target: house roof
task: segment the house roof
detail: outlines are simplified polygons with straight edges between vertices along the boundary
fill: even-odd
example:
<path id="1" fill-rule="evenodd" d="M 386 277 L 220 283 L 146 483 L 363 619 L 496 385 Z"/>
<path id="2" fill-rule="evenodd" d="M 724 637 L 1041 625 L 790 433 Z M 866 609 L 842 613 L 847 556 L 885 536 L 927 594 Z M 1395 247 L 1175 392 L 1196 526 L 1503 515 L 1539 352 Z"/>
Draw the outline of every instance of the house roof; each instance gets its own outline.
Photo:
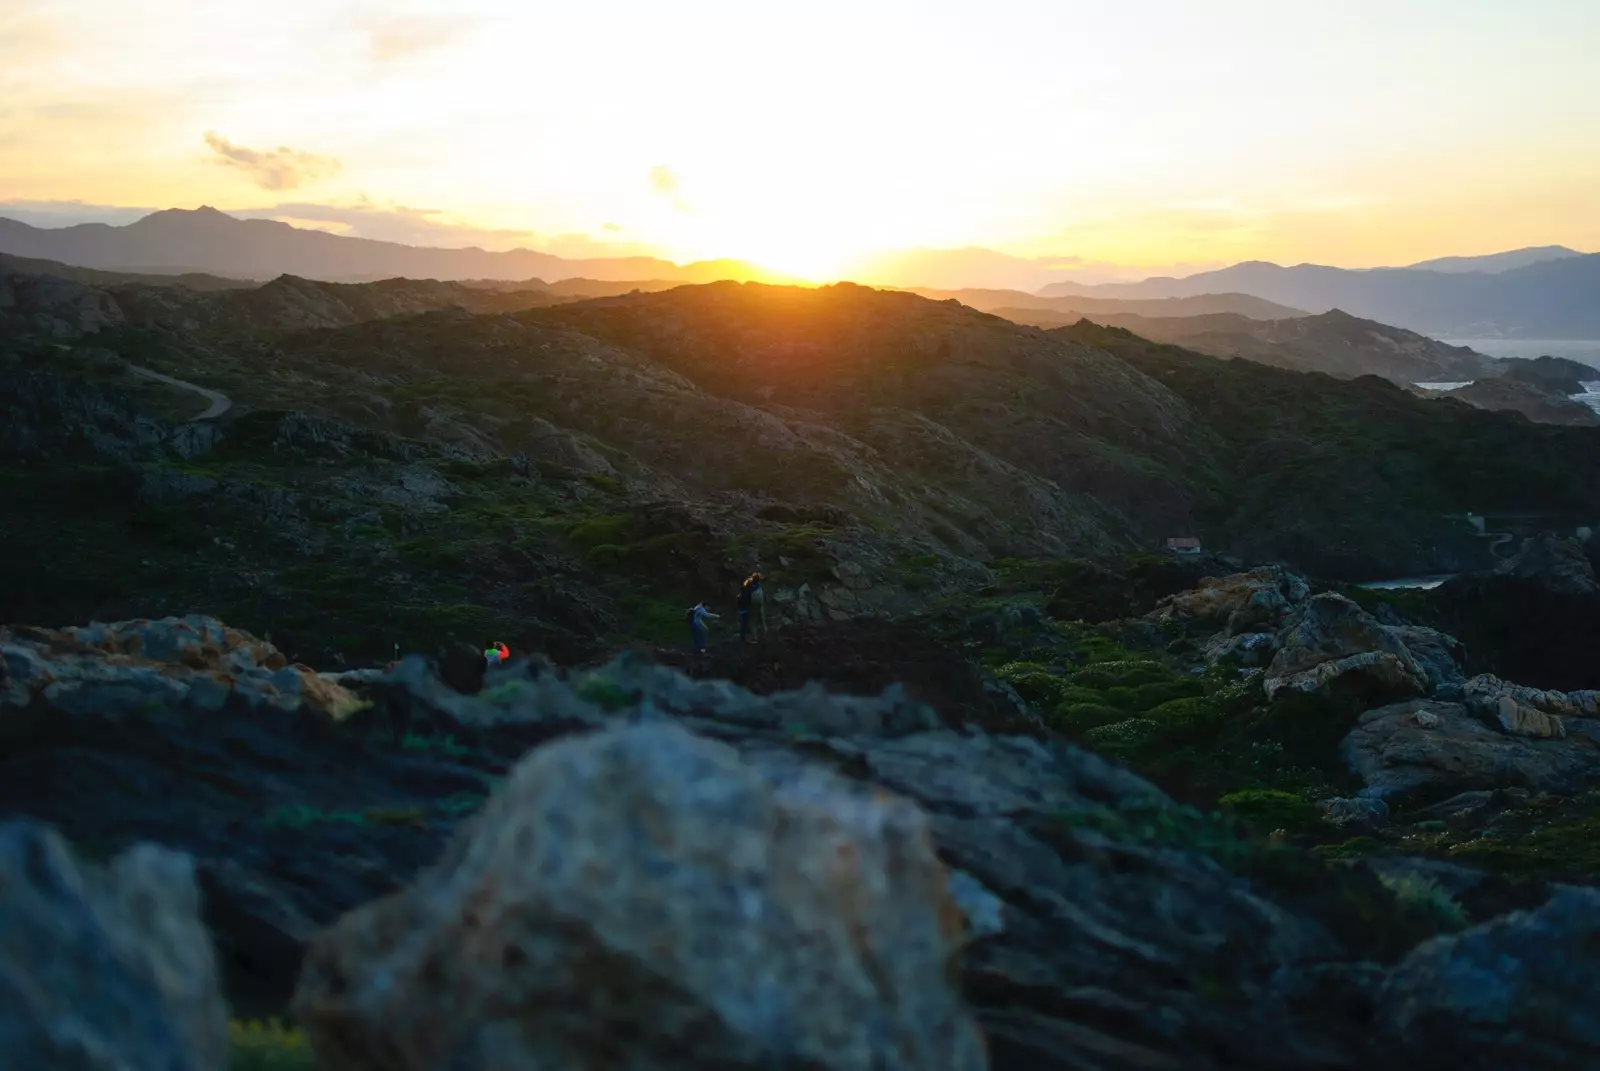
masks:
<path id="1" fill-rule="evenodd" d="M 1201 547 L 1201 541 L 1195 537 L 1169 537 L 1166 541 L 1166 545 L 1170 547 L 1178 548 Z"/>

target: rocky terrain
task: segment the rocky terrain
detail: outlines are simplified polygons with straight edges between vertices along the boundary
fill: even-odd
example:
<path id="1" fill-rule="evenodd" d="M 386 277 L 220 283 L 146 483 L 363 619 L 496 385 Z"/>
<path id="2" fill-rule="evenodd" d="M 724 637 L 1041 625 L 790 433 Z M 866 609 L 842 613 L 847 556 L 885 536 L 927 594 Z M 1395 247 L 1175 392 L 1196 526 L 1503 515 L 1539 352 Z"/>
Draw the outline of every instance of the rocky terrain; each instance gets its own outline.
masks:
<path id="1" fill-rule="evenodd" d="M 1579 394 L 1587 390 L 1587 384 L 1600 380 L 1600 370 L 1581 362 L 1547 355 L 1532 359 L 1510 358 L 1498 362 L 1498 367 L 1503 378 L 1541 387 L 1565 395 Z"/>
<path id="2" fill-rule="evenodd" d="M 347 286 L 282 279 L 257 289 L 209 293 L 10 276 L 0 306 L 0 477 L 12 506 L 0 518 L 0 619 L 54 624 L 204 611 L 273 637 L 288 653 L 328 665 L 413 651 L 480 650 L 490 635 L 570 661 L 599 655 L 628 640 L 680 642 L 683 606 L 725 599 L 749 569 L 767 573 L 778 622 L 820 622 L 931 610 L 994 583 L 1008 562 L 1124 555 L 1188 533 L 1241 560 L 1283 560 L 1337 580 L 1454 571 L 1493 563 L 1485 543 L 1453 515 L 1496 509 L 1600 511 L 1600 453 L 1589 428 L 1532 428 L 1518 418 L 1428 403 L 1370 379 L 1344 383 L 1161 348 L 1107 328 L 1039 332 L 953 304 L 847 286 L 808 290 L 725 284 L 474 315 L 452 301 L 522 301 L 516 293 L 407 281 Z M 197 421 L 209 403 L 170 379 L 228 399 L 221 419 Z"/>
<path id="3" fill-rule="evenodd" d="M 1341 378 L 1375 375 L 1403 384 L 1470 380 L 1494 374 L 1498 362 L 1466 347 L 1451 346 L 1416 333 L 1333 310 L 1316 316 L 1264 319 L 1226 313 L 1160 318 L 1131 314 L 1086 312 L 1082 314 L 1095 324 L 1126 329 L 1142 337 L 1218 357 L 1248 360 L 1290 370 L 1324 373 Z M 1007 309 L 996 312 L 1020 322 L 1046 327 L 1069 327 L 1075 320 L 1035 315 L 1027 310 Z"/>
<path id="4" fill-rule="evenodd" d="M 1567 393 L 1536 383 L 1522 381 L 1509 377 L 1479 379 L 1466 386 L 1440 393 L 1445 397 L 1462 401 L 1481 409 L 1517 412 L 1537 423 L 1589 426 L 1600 425 L 1600 414 L 1584 403 L 1573 399 Z"/>
<path id="5" fill-rule="evenodd" d="M 1600 906 L 1600 861 L 1590 848 L 1600 770 L 1600 691 L 1470 673 L 1461 642 L 1382 602 L 1364 606 L 1283 569 L 1137 573 L 1116 619 L 1087 624 L 1072 601 L 1089 566 L 1022 570 L 964 610 L 910 622 L 840 624 L 857 666 L 789 629 L 726 664 L 756 675 L 792 646 L 818 660 L 792 680 L 697 681 L 633 652 L 584 670 L 524 658 L 455 689 L 419 656 L 374 669 L 315 672 L 263 640 L 204 617 L 0 632 L 0 847 L 21 879 L 0 890 L 0 982 L 28 1000 L 0 1004 L 0 1041 L 9 1062 L 48 1067 L 73 1045 L 174 1067 L 217 1068 L 233 1017 L 287 1017 L 303 1034 L 231 1028 L 234 1067 L 271 1055 L 274 1067 L 493 1067 L 608 1059 L 642 1067 L 739 1066 L 786 1060 L 822 1067 L 1547 1068 L 1585 1066 L 1600 1050 L 1587 1016 L 1599 983 L 1585 954 Z M 1594 579 L 1567 545 L 1535 540 L 1499 577 L 1568 590 Z M 936 641 L 946 662 L 882 689 L 903 656 Z"/>

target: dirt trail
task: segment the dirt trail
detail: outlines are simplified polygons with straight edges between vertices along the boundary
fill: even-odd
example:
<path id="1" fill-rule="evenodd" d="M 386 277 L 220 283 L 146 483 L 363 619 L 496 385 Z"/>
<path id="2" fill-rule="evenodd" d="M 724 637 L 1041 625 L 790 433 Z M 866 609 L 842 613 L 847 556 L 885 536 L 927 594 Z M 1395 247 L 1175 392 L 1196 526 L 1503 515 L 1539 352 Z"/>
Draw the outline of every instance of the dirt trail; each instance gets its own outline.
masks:
<path id="1" fill-rule="evenodd" d="M 213 420 L 221 416 L 231 408 L 233 403 L 226 395 L 146 368 L 129 365 L 129 369 L 136 374 L 200 394 L 210 402 L 209 408 L 192 419 L 196 421 Z"/>

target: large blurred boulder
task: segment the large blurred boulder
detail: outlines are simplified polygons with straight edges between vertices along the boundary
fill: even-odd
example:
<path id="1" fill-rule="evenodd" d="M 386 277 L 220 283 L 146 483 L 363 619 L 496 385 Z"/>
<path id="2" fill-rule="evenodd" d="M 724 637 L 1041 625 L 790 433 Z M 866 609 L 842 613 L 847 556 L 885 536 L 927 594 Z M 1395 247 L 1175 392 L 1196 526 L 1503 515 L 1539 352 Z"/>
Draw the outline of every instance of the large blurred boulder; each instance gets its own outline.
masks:
<path id="1" fill-rule="evenodd" d="M 482 1068 L 595 1066 L 597 1060 L 638 1069 L 759 1066 L 979 1069 L 988 1066 L 981 1034 L 952 983 L 950 960 L 962 937 L 963 917 L 947 890 L 950 877 L 934 855 L 924 819 L 915 806 L 800 765 L 775 780 L 745 763 L 733 749 L 665 725 L 616 729 L 542 748 L 528 757 L 437 866 L 400 894 L 352 913 L 312 945 L 295 1004 L 324 1067 Z"/>
<path id="2" fill-rule="evenodd" d="M 1454 936 L 1436 938 L 1419 946 L 1391 974 L 1378 999 L 1381 1023 L 1407 1065 L 1417 1071 L 1487 1071 L 1513 1067 L 1523 1071 L 1563 1071 L 1600 1066 L 1600 955 L 1600 892 L 1587 888 L 1565 888 L 1536 911 L 1513 913 Z"/>
<path id="3" fill-rule="evenodd" d="M 149 845 L 134 846 L 103 868 L 78 863 L 56 832 L 31 822 L 13 821 L 0 825 L 0 1067 L 25 1071 L 221 1071 L 227 1060 L 227 1018 L 210 941 L 200 918 L 200 899 L 189 857 Z"/>

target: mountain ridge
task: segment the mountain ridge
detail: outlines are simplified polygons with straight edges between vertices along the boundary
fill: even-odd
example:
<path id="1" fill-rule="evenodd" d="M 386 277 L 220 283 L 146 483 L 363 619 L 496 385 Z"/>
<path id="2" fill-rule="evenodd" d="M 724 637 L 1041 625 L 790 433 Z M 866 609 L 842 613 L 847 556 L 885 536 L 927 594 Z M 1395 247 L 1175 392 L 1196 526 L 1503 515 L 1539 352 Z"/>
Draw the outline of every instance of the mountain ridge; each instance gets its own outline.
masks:
<path id="1" fill-rule="evenodd" d="M 87 222 L 63 228 L 39 228 L 0 216 L 0 251 L 16 256 L 59 261 L 86 268 L 127 271 L 192 270 L 199 266 L 216 273 L 266 278 L 287 274 L 330 281 L 366 281 L 399 276 L 446 280 L 488 278 L 509 280 L 586 276 L 600 280 L 669 278 L 681 282 L 707 282 L 725 278 L 786 280 L 779 274 L 734 260 L 713 260 L 681 265 L 651 257 L 572 259 L 527 249 L 494 252 L 475 247 L 449 249 L 342 236 L 265 219 L 239 219 L 206 205 L 194 210 L 165 209 L 123 226 Z"/>
<path id="2" fill-rule="evenodd" d="M 1053 283 L 1048 296 L 1111 297 L 1141 299 L 1189 297 L 1207 293 L 1240 292 L 1316 313 L 1338 308 L 1360 317 L 1431 335 L 1457 338 L 1498 336 L 1561 339 L 1600 338 L 1600 253 L 1539 262 L 1493 274 L 1479 272 L 1457 273 L 1406 268 L 1359 271 L 1309 264 L 1286 267 L 1257 260 L 1183 278 L 1156 278 L 1130 284 L 1115 283 L 1089 287 Z"/>

